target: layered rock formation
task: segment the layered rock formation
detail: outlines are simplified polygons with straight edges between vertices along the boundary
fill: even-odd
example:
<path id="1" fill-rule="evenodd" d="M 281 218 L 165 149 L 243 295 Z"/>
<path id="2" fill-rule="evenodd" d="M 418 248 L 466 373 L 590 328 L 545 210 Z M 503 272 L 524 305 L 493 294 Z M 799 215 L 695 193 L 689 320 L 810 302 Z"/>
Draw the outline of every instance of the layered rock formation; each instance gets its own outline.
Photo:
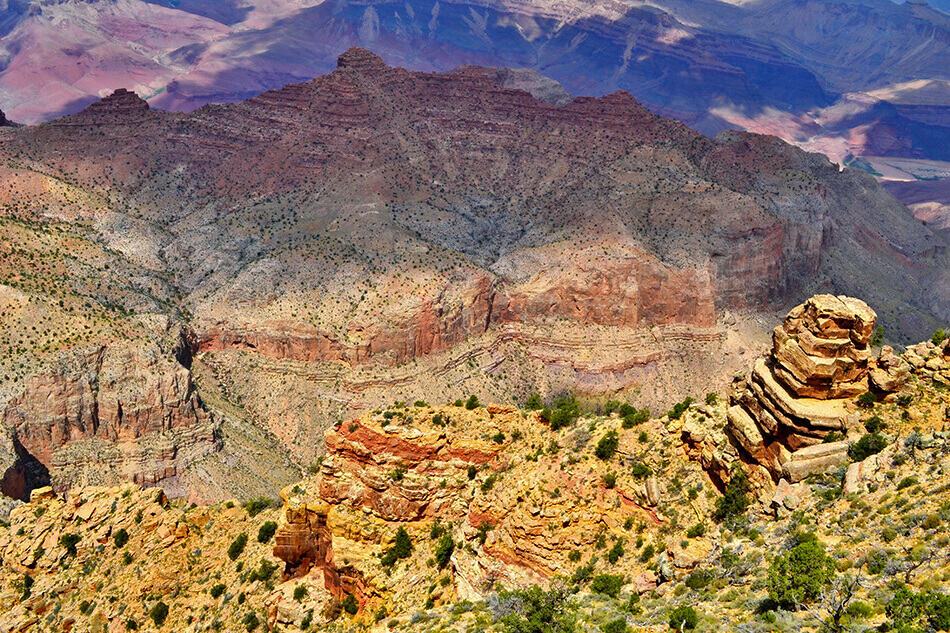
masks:
<path id="1" fill-rule="evenodd" d="M 795 483 L 814 473 L 831 470 L 846 462 L 849 443 L 844 438 L 859 427 L 853 398 L 869 391 L 869 374 L 875 376 L 873 382 L 878 389 L 899 390 L 908 374 L 907 366 L 887 347 L 879 359 L 872 361 L 870 342 L 877 316 L 863 301 L 845 296 L 817 295 L 790 311 L 783 324 L 774 329 L 772 350 L 768 357 L 757 360 L 749 378 L 734 394 L 728 413 L 727 433 L 753 462 L 765 468 L 776 481 L 783 478 Z M 840 440 L 828 442 L 829 435 L 836 435 Z"/>
<path id="2" fill-rule="evenodd" d="M 520 412 L 507 407 L 467 410 L 461 407 L 410 407 L 391 409 L 343 423 L 326 433 L 327 454 L 318 477 L 284 490 L 285 516 L 275 536 L 274 554 L 285 562 L 285 578 L 318 577 L 339 599 L 350 593 L 363 605 L 385 604 L 398 595 L 400 601 L 413 600 L 418 588 L 399 579 L 411 578 L 415 568 L 391 574 L 381 562 L 399 528 L 407 530 L 420 552 L 413 559 L 423 559 L 436 550 L 443 535 L 452 546 L 438 563 L 452 581 L 439 600 L 480 599 L 499 582 L 509 587 L 544 583 L 571 570 L 570 551 L 594 546 L 598 539 L 615 539 L 635 525 L 650 531 L 664 522 L 662 508 L 670 493 L 656 478 L 630 475 L 622 465 L 643 452 L 632 431 L 625 431 L 619 445 L 619 467 L 605 485 L 608 463 L 591 456 L 595 437 L 584 427 L 552 432 L 536 412 Z M 657 585 L 658 577 L 631 559 L 617 566 L 630 570 L 629 579 L 646 592 Z M 696 548 L 670 555 L 669 569 L 691 567 L 702 554 Z M 619 431 L 619 419 L 604 420 L 599 432 Z M 552 442 L 566 446 L 562 454 L 533 447 Z M 682 471 L 689 478 L 702 475 L 697 467 Z M 649 425 L 650 433 L 659 432 L 660 426 Z"/>
<path id="3" fill-rule="evenodd" d="M 126 480 L 145 485 L 159 484 L 177 475 L 182 468 L 221 447 L 213 422 L 198 398 L 188 369 L 153 343 L 138 343 L 122 341 L 67 354 L 53 370 L 28 378 L 22 394 L 12 399 L 2 411 L 3 428 L 10 433 L 20 464 L 40 464 L 47 469 L 55 488 L 63 490 L 76 483 L 105 484 Z M 16 464 L 4 482 L 4 493 L 28 499 L 29 488 L 41 483 L 24 471 L 22 476 L 14 475 L 24 468 Z M 189 355 L 187 340 L 178 340 L 178 355 Z"/>

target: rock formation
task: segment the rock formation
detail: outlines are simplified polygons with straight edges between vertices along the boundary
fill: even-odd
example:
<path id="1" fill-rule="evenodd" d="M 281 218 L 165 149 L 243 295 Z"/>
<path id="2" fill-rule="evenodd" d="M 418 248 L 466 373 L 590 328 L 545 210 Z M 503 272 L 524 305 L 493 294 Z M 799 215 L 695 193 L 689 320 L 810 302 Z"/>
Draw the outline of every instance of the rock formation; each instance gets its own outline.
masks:
<path id="1" fill-rule="evenodd" d="M 220 447 L 213 422 L 202 406 L 192 383 L 190 371 L 151 342 L 121 341 L 67 354 L 54 369 L 27 379 L 23 392 L 9 402 L 2 412 L 2 428 L 10 434 L 19 460 L 4 480 L 4 493 L 26 499 L 31 487 L 42 484 L 42 478 L 29 473 L 42 464 L 58 491 L 76 483 L 107 484 L 123 480 L 153 486 L 176 476 L 181 468 Z M 178 355 L 187 354 L 188 341 L 178 340 Z"/>
<path id="2" fill-rule="evenodd" d="M 726 431 L 748 459 L 766 469 L 774 480 L 785 478 L 794 484 L 813 473 L 830 471 L 846 462 L 849 443 L 845 438 L 857 431 L 858 421 L 853 402 L 854 397 L 867 392 L 872 383 L 876 389 L 891 392 L 899 390 L 908 374 L 907 365 L 885 347 L 877 360 L 872 361 L 870 342 L 877 316 L 863 301 L 845 296 L 815 295 L 789 312 L 783 324 L 774 329 L 771 354 L 756 361 L 749 377 L 732 396 Z M 839 440 L 828 442 L 829 436 L 836 436 Z"/>
<path id="3" fill-rule="evenodd" d="M 537 412 L 519 412 L 508 406 L 469 411 L 461 407 L 408 407 L 388 410 L 343 423 L 326 432 L 327 455 L 316 478 L 284 490 L 285 513 L 275 537 L 274 554 L 285 562 L 285 579 L 317 575 L 338 598 L 351 593 L 362 603 L 377 603 L 395 593 L 411 593 L 416 590 L 400 586 L 380 563 L 398 528 L 407 529 L 420 548 L 435 547 L 443 534 L 462 544 L 438 564 L 451 574 L 454 589 L 448 597 L 477 599 L 499 582 L 509 587 L 545 583 L 573 568 L 566 556 L 572 549 L 592 547 L 599 538 L 618 538 L 633 524 L 654 528 L 664 523 L 662 507 L 669 494 L 657 477 L 633 478 L 622 466 L 605 486 L 607 463 L 592 457 L 591 434 L 585 427 L 552 433 Z M 574 460 L 587 460 L 587 466 L 560 467 L 568 455 L 531 450 L 528 460 L 516 456 L 517 450 L 554 441 L 570 447 Z M 689 569 L 702 554 L 695 548 L 671 555 L 671 568 Z M 630 578 L 649 590 L 657 580 L 630 560 Z M 633 452 L 635 436 L 627 430 L 620 451 Z M 619 418 L 607 419 L 604 430 L 619 427 Z M 683 476 L 702 475 L 698 467 L 690 465 Z"/>

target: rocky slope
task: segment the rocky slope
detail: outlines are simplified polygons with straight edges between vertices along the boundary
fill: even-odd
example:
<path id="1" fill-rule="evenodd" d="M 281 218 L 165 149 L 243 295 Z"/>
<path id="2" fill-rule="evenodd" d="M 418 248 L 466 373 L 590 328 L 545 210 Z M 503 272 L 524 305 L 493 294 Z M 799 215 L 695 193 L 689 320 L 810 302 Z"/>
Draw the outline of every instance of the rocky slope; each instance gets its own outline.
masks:
<path id="1" fill-rule="evenodd" d="M 508 74 L 468 66 L 449 73 L 418 73 L 388 66 L 367 50 L 353 49 L 324 77 L 230 105 L 210 106 L 188 114 L 155 111 L 130 91 L 119 90 L 75 115 L 39 126 L 4 129 L 0 138 L 4 230 L 15 240 L 2 246 L 5 295 L 18 316 L 4 320 L 4 406 L 7 431 L 23 426 L 24 413 L 57 378 L 57 355 L 82 348 L 126 349 L 113 339 L 149 341 L 157 336 L 144 324 L 157 314 L 194 332 L 197 401 L 181 368 L 157 359 L 150 377 L 127 371 L 131 383 L 162 385 L 162 405 L 133 393 L 97 402 L 103 423 L 40 421 L 63 437 L 97 436 L 111 441 L 204 419 L 197 402 L 216 402 L 212 411 L 234 428 L 235 454 L 253 454 L 250 436 L 261 432 L 280 461 L 306 466 L 323 451 L 311 438 L 336 420 L 399 397 L 447 400 L 472 391 L 499 401 L 523 400 L 535 389 L 550 393 L 570 388 L 594 396 L 640 391 L 644 403 L 665 405 L 744 366 L 763 328 L 755 319 L 792 304 L 814 287 L 867 296 L 894 338 L 931 331 L 950 313 L 946 243 L 859 171 L 844 170 L 771 137 L 728 132 L 712 140 L 650 113 L 625 92 L 556 105 L 510 86 Z M 123 411 L 146 411 L 124 431 L 114 430 L 120 401 Z M 57 414 L 78 407 L 62 402 L 44 405 Z M 86 391 L 63 386 L 63 401 Z M 215 499 L 252 486 L 253 477 Z M 204 499 L 210 477 L 192 493 Z"/>
<path id="2" fill-rule="evenodd" d="M 569 399 L 539 411 L 502 406 L 397 404 L 340 424 L 326 432 L 327 455 L 315 476 L 285 488 L 280 511 L 255 502 L 243 508 L 232 502 L 201 507 L 170 504 L 159 491 L 133 487 L 75 489 L 61 499 L 48 489 L 34 491 L 30 502 L 12 510 L 9 525 L 0 528 L 0 625 L 7 630 L 78 630 L 108 626 L 109 630 L 310 630 L 517 630 L 517 617 L 534 613 L 529 588 L 553 589 L 545 614 L 575 631 L 608 626 L 665 630 L 673 608 L 690 603 L 700 612 L 698 628 L 765 631 L 775 624 L 811 627 L 847 608 L 847 627 L 877 626 L 902 616 L 894 607 L 902 588 L 930 595 L 947 591 L 950 506 L 942 499 L 949 485 L 950 341 L 917 345 L 905 354 L 907 377 L 897 396 L 880 401 L 846 398 L 868 432 L 850 443 L 849 464 L 768 490 L 752 485 L 753 505 L 739 507 L 735 483 L 752 462 L 722 432 L 732 409 L 728 401 L 711 394 L 700 404 L 685 402 L 658 418 L 612 403 L 613 413 L 579 413 Z M 830 568 L 821 594 L 804 598 L 804 609 L 767 602 L 775 590 L 774 569 L 812 538 L 823 544 Z M 855 300 L 816 297 L 793 313 L 783 327 L 805 332 L 819 324 L 826 335 L 863 331 L 874 315 Z M 728 486 L 708 460 L 714 451 L 727 467 Z M 695 440 L 701 429 L 711 438 L 699 452 Z"/>

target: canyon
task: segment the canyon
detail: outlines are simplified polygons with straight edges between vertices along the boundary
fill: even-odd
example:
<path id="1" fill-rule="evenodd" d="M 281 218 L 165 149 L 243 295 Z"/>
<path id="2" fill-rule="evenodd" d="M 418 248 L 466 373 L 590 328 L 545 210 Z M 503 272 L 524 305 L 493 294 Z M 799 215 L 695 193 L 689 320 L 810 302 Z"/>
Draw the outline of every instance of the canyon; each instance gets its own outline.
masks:
<path id="1" fill-rule="evenodd" d="M 37 126 L 0 128 L 0 188 L 4 197 L 3 297 L 11 318 L 3 321 L 4 427 L 22 450 L 52 472 L 54 487 L 81 480 L 63 449 L 75 440 L 138 444 L 158 432 L 152 449 L 135 448 L 131 479 L 159 483 L 194 499 L 213 500 L 287 481 L 324 452 L 313 437 L 334 421 L 396 399 L 446 401 L 473 393 L 502 402 L 569 390 L 595 398 L 635 393 L 643 405 L 662 406 L 727 378 L 754 357 L 768 330 L 762 321 L 815 289 L 862 295 L 874 306 L 890 337 L 917 339 L 950 315 L 946 237 L 922 224 L 867 176 L 766 136 L 726 131 L 712 140 L 647 110 L 627 93 L 566 101 L 544 88 L 545 101 L 510 85 L 507 74 L 470 66 L 439 74 L 394 68 L 366 49 L 350 49 L 328 75 L 230 105 L 208 105 L 189 114 L 156 111 L 131 91 L 118 90 L 79 113 Z M 262 447 L 282 467 L 255 484 L 245 460 Z M 156 344 L 176 330 L 179 343 Z M 116 471 L 129 472 L 121 458 L 112 458 Z"/>

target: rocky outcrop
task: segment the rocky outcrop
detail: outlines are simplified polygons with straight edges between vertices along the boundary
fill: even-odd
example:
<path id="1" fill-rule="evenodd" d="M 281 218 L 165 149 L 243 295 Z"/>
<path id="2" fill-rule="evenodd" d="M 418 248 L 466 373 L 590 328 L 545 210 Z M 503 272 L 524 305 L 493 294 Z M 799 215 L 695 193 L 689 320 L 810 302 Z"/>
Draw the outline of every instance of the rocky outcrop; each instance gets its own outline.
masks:
<path id="1" fill-rule="evenodd" d="M 126 480 L 145 485 L 154 485 L 176 476 L 182 467 L 217 449 L 220 444 L 213 421 L 202 406 L 192 383 L 189 369 L 154 343 L 121 341 L 65 354 L 55 368 L 27 379 L 23 392 L 9 402 L 2 412 L 3 430 L 11 435 L 19 460 L 5 485 L 5 493 L 21 497 L 28 494 L 31 486 L 26 476 L 16 477 L 27 463 L 47 469 L 55 487 L 62 490 L 77 482 L 105 484 Z M 180 338 L 176 356 L 187 359 L 189 342 Z"/>
<path id="2" fill-rule="evenodd" d="M 863 301 L 845 296 L 816 295 L 789 312 L 783 324 L 774 329 L 771 354 L 756 361 L 749 377 L 734 393 L 728 410 L 726 431 L 748 460 L 766 468 L 775 480 L 785 479 L 794 484 L 811 474 L 831 471 L 847 462 L 849 442 L 844 438 L 859 426 L 852 399 L 872 388 L 889 393 L 901 388 L 908 375 L 907 364 L 885 347 L 878 359 L 872 360 L 870 342 L 877 316 Z M 838 441 L 827 441 L 832 434 L 837 434 Z"/>
<path id="3" fill-rule="evenodd" d="M 451 578 L 450 596 L 472 599 L 483 597 L 498 582 L 514 587 L 544 583 L 574 568 L 567 555 L 575 548 L 593 547 L 599 538 L 621 538 L 634 522 L 650 527 L 662 524 L 664 502 L 669 498 L 657 476 L 637 479 L 622 468 L 605 481 L 607 464 L 582 447 L 591 440 L 590 432 L 581 428 L 553 433 L 537 412 L 523 412 L 500 406 L 468 410 L 462 407 L 429 408 L 420 406 L 387 410 L 339 424 L 324 435 L 328 451 L 316 478 L 284 490 L 284 516 L 275 538 L 274 554 L 285 562 L 285 578 L 320 577 L 327 588 L 339 597 L 351 593 L 364 605 L 417 591 L 409 580 L 416 569 L 381 565 L 398 529 L 405 529 L 420 552 L 413 561 L 445 555 L 435 553 L 441 539 L 458 545 L 439 564 Z M 571 456 L 533 449 L 527 459 L 518 456 L 518 447 L 550 445 L 552 441 L 577 447 Z M 620 450 L 626 453 L 633 449 L 634 437 L 627 433 Z M 645 572 L 632 558 L 631 579 Z M 583 453 L 590 462 L 582 467 L 576 463 Z M 608 428 L 619 427 L 619 419 L 613 418 Z"/>

